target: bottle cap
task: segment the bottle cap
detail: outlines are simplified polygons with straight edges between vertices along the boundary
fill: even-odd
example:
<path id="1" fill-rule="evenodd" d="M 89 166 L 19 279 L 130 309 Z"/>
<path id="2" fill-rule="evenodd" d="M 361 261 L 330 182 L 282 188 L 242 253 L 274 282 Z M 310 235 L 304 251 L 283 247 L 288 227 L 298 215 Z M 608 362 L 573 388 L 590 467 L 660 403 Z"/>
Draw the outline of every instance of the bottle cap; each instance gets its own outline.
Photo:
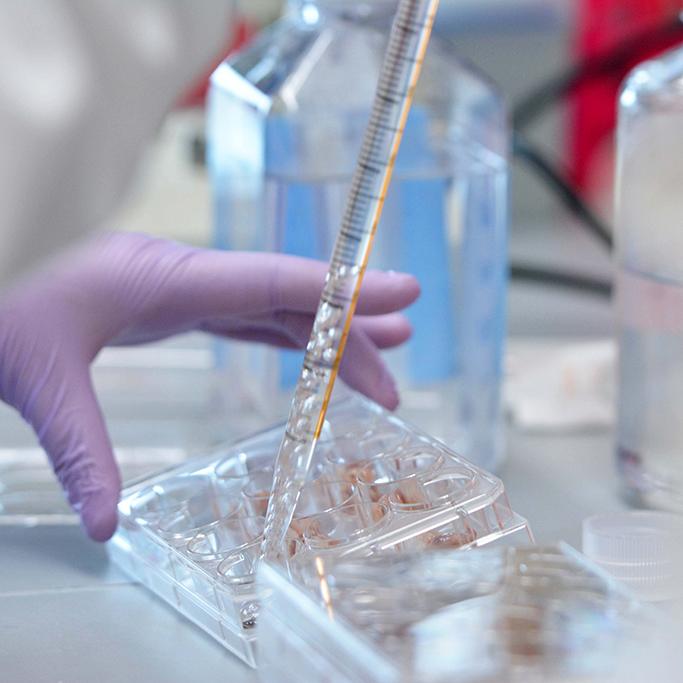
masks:
<path id="1" fill-rule="evenodd" d="M 583 521 L 583 553 L 617 579 L 626 584 L 638 598 L 654 601 L 683 598 L 683 517 L 675 514 L 651 511 L 633 511 L 592 516 Z"/>

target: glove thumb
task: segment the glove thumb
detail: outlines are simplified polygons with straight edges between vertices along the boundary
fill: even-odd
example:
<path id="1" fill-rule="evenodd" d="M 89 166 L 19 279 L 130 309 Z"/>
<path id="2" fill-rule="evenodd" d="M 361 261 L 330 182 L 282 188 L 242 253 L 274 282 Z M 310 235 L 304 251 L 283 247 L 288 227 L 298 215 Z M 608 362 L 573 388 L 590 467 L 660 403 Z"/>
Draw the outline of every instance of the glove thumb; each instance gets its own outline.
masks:
<path id="1" fill-rule="evenodd" d="M 42 375 L 44 381 L 33 384 L 23 404 L 17 407 L 27 421 L 31 424 L 48 456 L 73 508 L 77 511 L 88 534 L 93 540 L 106 541 L 113 535 L 117 524 L 117 508 L 120 492 L 120 476 L 104 421 L 93 387 L 87 362 L 75 358 L 58 360 L 53 355 Z"/>

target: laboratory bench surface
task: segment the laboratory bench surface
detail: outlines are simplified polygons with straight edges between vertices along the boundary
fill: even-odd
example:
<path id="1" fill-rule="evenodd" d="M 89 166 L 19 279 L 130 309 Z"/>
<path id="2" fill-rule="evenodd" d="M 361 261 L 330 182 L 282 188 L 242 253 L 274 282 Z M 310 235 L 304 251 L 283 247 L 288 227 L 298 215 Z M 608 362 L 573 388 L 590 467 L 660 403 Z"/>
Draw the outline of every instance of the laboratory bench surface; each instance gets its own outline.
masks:
<path id="1" fill-rule="evenodd" d="M 108 683 L 138 681 L 223 683 L 258 680 L 256 674 L 147 590 L 132 582 L 109 561 L 104 547 L 88 541 L 78 526 L 27 527 L 0 527 L 0 658 L 3 668 L 0 680 L 10 683 Z M 507 441 L 507 460 L 501 471 L 513 508 L 529 519 L 539 543 L 549 543 L 562 539 L 580 548 L 581 520 L 592 513 L 625 508 L 618 495 L 611 434 L 608 430 L 579 433 L 535 435 L 522 433 L 510 428 Z M 512 285 L 510 300 L 510 334 L 537 337 L 542 336 L 604 337 L 612 330 L 608 303 L 598 299 L 523 285 Z M 605 262 L 591 265 L 593 275 L 607 269 Z M 573 245 L 568 251 L 575 255 L 591 247 Z M 525 237 L 535 244 L 532 233 Z"/>

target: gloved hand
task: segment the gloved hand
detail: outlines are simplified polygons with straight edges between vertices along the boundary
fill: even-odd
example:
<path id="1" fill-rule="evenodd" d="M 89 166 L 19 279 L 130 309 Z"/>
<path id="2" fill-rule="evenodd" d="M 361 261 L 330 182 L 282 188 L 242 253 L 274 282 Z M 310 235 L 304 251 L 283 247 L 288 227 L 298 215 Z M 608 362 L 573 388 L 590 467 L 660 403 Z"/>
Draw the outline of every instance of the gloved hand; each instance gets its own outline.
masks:
<path id="1" fill-rule="evenodd" d="M 326 264 L 289 256 L 259 253 L 220 252 L 195 249 L 175 243 L 132 234 L 110 234 L 69 253 L 5 293 L 0 303 L 0 398 L 15 407 L 34 428 L 74 509 L 78 511 L 89 536 L 102 542 L 114 534 L 121 480 L 91 380 L 89 366 L 104 345 L 145 343 L 190 330 L 201 330 L 229 337 L 287 347 L 303 347 L 307 342 L 326 271 Z M 399 403 L 395 385 L 377 350 L 399 344 L 410 336 L 409 323 L 397 312 L 415 300 L 419 290 L 414 278 L 402 274 L 367 272 L 340 372 L 347 383 L 390 409 Z"/>

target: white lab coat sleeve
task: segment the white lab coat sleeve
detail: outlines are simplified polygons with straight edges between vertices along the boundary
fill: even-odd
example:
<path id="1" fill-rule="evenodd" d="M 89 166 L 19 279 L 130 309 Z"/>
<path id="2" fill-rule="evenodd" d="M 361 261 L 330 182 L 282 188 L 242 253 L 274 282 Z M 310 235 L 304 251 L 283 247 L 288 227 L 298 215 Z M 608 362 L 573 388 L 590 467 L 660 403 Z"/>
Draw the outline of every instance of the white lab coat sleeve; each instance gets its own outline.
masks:
<path id="1" fill-rule="evenodd" d="M 0 5 L 0 288 L 41 258 L 101 225 L 120 199 L 144 147 L 165 114 L 187 85 L 211 64 L 229 34 L 230 0 L 1 0 Z"/>

